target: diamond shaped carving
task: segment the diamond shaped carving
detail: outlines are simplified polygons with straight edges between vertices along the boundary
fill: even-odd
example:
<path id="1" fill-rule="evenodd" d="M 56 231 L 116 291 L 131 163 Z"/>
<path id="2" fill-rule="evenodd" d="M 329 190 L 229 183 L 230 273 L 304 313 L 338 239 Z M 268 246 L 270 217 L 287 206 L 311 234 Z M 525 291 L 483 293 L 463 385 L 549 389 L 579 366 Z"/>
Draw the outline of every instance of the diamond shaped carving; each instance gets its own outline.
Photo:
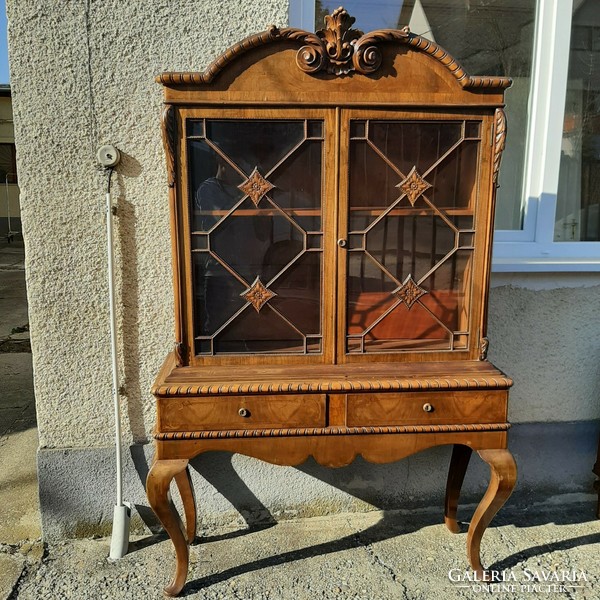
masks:
<path id="1" fill-rule="evenodd" d="M 407 177 L 401 183 L 396 186 L 406 195 L 412 206 L 414 205 L 419 196 L 421 196 L 427 189 L 433 186 L 423 179 L 414 165 Z"/>
<path id="2" fill-rule="evenodd" d="M 249 196 L 253 203 L 257 206 L 264 195 L 275 187 L 260 174 L 257 167 L 255 167 L 248 179 L 237 187 Z"/>
<path id="3" fill-rule="evenodd" d="M 277 294 L 265 287 L 258 276 L 257 276 L 252 285 L 240 295 L 253 306 L 258 313 L 266 303 Z"/>
<path id="4" fill-rule="evenodd" d="M 393 294 L 406 304 L 407 308 L 410 309 L 415 302 L 422 296 L 428 292 L 417 284 L 412 277 L 413 276 L 409 274 L 401 285 L 392 292 Z"/>

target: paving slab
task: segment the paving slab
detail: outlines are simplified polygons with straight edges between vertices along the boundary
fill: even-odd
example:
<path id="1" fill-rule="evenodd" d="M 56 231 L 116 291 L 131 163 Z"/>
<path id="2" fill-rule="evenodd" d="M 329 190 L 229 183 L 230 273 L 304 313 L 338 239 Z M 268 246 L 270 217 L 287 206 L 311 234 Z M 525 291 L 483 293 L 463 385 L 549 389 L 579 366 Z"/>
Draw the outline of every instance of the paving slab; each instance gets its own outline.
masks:
<path id="1" fill-rule="evenodd" d="M 23 240 L 15 240 L 9 243 L 5 240 L 0 240 L 0 270 L 24 270 L 24 244 Z"/>
<path id="2" fill-rule="evenodd" d="M 0 546 L 0 599 L 5 600 L 9 598 L 17 584 L 25 566 L 25 558 L 19 553 L 15 554 L 3 552 Z"/>
<path id="3" fill-rule="evenodd" d="M 41 536 L 37 483 L 36 456 L 38 442 L 37 429 L 30 428 L 16 433 L 11 433 L 0 441 L 0 454 L 2 458 L 2 467 L 0 471 L 0 544 L 11 545 L 18 545 L 28 540 L 38 540 Z"/>
<path id="4" fill-rule="evenodd" d="M 36 422 L 35 411 L 35 403 L 33 383 L 32 357 L 30 353 L 0 353 L 0 380 L 1 384 L 0 403 L 0 437 L 11 431 L 20 430 L 30 427 L 35 427 Z"/>

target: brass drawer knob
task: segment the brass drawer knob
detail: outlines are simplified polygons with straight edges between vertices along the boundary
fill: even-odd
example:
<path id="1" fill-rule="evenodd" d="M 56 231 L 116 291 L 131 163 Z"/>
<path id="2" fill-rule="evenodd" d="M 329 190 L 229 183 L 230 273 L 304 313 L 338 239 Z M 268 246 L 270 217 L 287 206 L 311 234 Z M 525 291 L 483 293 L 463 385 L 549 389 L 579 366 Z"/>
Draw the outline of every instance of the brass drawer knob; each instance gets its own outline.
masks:
<path id="1" fill-rule="evenodd" d="M 248 409 L 244 408 L 240 408 L 238 411 L 239 416 L 243 417 L 247 417 L 250 415 L 250 411 Z"/>
<path id="2" fill-rule="evenodd" d="M 430 403 L 425 403 L 423 406 L 423 410 L 426 412 L 433 412 L 434 408 Z"/>

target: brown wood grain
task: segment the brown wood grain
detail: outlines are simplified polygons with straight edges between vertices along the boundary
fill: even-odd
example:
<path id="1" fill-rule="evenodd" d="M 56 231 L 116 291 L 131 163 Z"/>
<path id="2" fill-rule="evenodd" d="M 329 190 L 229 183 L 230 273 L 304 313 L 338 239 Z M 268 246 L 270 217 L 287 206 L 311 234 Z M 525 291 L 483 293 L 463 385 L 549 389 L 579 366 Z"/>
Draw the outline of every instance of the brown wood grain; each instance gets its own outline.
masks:
<path id="1" fill-rule="evenodd" d="M 158 400 L 158 431 L 196 431 L 220 429 L 248 429 L 282 427 L 324 427 L 326 423 L 326 395 L 291 395 L 261 396 L 221 396 L 213 398 L 198 397 L 194 398 L 171 398 Z"/>
<path id="2" fill-rule="evenodd" d="M 491 483 L 471 522 L 467 542 L 467 554 L 473 568 L 481 572 L 480 541 L 486 527 L 513 490 L 516 477 L 514 461 L 507 449 L 507 400 L 512 380 L 485 359 L 487 316 L 496 185 L 505 136 L 504 91 L 511 81 L 501 77 L 472 77 L 440 46 L 405 29 L 359 33 L 343 9 L 337 9 L 328 19 L 328 32 L 315 34 L 291 28 L 272 28 L 241 41 L 215 60 L 204 73 L 163 73 L 158 79 L 164 86 L 163 136 L 169 186 L 172 243 L 176 350 L 170 351 L 151 390 L 157 399 L 156 457 L 148 478 L 148 498 L 176 547 L 177 563 L 175 577 L 164 593 L 178 595 L 185 582 L 188 565 L 187 543 L 195 536 L 196 507 L 187 466 L 188 460 L 208 450 L 236 452 L 279 465 L 299 465 L 311 456 L 323 466 L 346 466 L 359 455 L 374 463 L 388 463 L 435 446 L 454 445 L 446 493 L 445 520 L 452 532 L 458 529 L 456 514 L 460 490 L 472 450 L 478 451 L 491 470 Z M 185 126 L 188 119 L 253 121 L 258 120 L 315 119 L 323 121 L 321 323 L 321 354 L 198 354 L 191 222 L 196 214 Z M 453 218 L 473 216 L 472 239 L 462 246 L 457 235 L 449 255 L 466 246 L 471 255 L 461 283 L 439 290 L 437 301 L 456 318 L 459 343 L 446 348 L 440 335 L 427 334 L 416 317 L 401 327 L 390 318 L 382 343 L 374 353 L 348 353 L 346 346 L 349 316 L 348 237 L 350 212 L 377 218 L 387 207 L 360 195 L 350 207 L 350 126 L 352 119 L 404 122 L 448 122 L 481 124 L 467 137 L 479 139 L 475 184 L 464 206 L 435 209 L 417 205 L 418 196 L 405 187 L 416 180 L 399 174 L 398 184 L 411 201 L 393 207 L 390 218 L 442 218 L 449 227 Z M 387 290 L 361 290 L 355 302 L 366 315 Z M 182 494 L 187 528 L 183 526 L 169 498 L 170 481 L 174 479 Z M 275 208 L 262 206 L 257 194 L 254 207 L 242 209 L 242 217 L 275 215 Z M 292 210 L 292 217 L 316 215 L 315 208 Z M 414 178 L 421 165 L 407 166 Z M 210 214 L 225 216 L 228 211 L 214 210 Z M 342 37 L 353 44 L 336 44 Z M 415 185 L 428 186 L 417 177 Z M 404 283 L 395 292 L 405 293 Z"/>
<path id="3" fill-rule="evenodd" d="M 506 421 L 508 393 L 503 391 L 491 392 L 465 392 L 412 392 L 380 394 L 348 394 L 347 426 L 356 426 L 413 424 L 480 423 L 498 423 Z"/>

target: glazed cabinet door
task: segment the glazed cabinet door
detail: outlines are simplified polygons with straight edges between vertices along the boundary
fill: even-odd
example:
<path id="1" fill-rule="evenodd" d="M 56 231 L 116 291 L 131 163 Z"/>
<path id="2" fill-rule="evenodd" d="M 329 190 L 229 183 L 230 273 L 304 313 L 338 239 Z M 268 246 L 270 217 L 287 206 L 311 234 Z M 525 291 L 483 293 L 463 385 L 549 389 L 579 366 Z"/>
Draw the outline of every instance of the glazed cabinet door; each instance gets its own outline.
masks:
<path id="1" fill-rule="evenodd" d="M 332 311 L 333 243 L 326 240 L 325 230 L 335 219 L 327 213 L 325 198 L 334 189 L 334 168 L 326 168 L 333 163 L 334 132 L 331 111 L 301 111 L 190 108 L 180 110 L 181 140 L 180 157 L 185 183 L 180 191 L 183 224 L 182 251 L 187 314 L 188 345 L 193 348 L 191 364 L 228 364 L 272 362 L 323 362 L 332 360 L 333 344 L 330 321 L 324 316 Z"/>
<path id="2" fill-rule="evenodd" d="M 344 291 L 338 301 L 338 359 L 342 362 L 369 360 L 427 360 L 476 358 L 483 297 L 487 285 L 483 279 L 488 256 L 484 249 L 489 232 L 491 205 L 491 122 L 489 117 L 473 115 L 410 114 L 345 111 L 342 118 L 340 172 L 340 240 L 338 244 L 339 289 Z"/>

